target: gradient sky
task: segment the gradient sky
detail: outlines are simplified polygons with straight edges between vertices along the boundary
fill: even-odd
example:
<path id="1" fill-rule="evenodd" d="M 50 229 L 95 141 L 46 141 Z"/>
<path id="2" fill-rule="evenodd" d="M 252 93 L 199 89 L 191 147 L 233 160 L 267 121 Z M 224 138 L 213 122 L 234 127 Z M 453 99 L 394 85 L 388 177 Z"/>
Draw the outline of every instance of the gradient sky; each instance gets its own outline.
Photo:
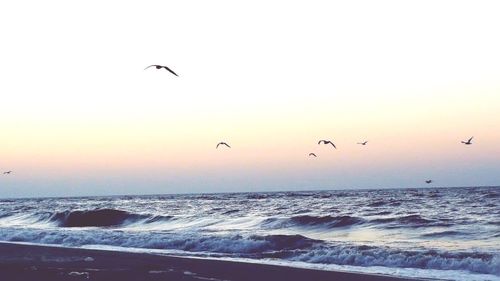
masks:
<path id="1" fill-rule="evenodd" d="M 2 41 L 0 45 L 0 170 L 14 170 L 12 175 L 0 177 L 0 197 L 52 196 L 315 189 L 421 187 L 425 179 L 434 179 L 436 186 L 500 185 L 500 1 L 259 1 L 53 1 L 18 1 L 0 2 L 0 21 Z M 142 70 L 150 64 L 167 64 L 181 76 L 176 77 L 164 71 Z M 316 144 L 322 138 L 331 139 L 338 145 L 338 151 Z M 231 150 L 214 150 L 218 141 L 226 141 L 233 146 Z M 466 147 L 459 142 L 475 135 L 474 145 Z M 364 140 L 370 141 L 364 148 L 355 143 Z M 309 151 L 319 155 L 316 159 L 307 158 Z"/>

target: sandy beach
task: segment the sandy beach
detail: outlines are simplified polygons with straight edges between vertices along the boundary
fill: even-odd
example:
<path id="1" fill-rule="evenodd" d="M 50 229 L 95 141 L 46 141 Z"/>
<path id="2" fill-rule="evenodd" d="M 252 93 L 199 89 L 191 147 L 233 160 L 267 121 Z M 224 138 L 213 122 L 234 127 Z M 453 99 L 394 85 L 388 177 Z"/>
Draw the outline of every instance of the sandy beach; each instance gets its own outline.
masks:
<path id="1" fill-rule="evenodd" d="M 0 243 L 0 280 L 18 281 L 25 280 L 49 281 L 62 280 L 193 280 L 243 280 L 332 280 L 355 281 L 360 280 L 383 281 L 393 281 L 411 280 L 407 279 L 386 276 L 304 269 L 281 266 L 235 262 L 154 255 L 150 254 L 67 248 L 5 243 Z"/>

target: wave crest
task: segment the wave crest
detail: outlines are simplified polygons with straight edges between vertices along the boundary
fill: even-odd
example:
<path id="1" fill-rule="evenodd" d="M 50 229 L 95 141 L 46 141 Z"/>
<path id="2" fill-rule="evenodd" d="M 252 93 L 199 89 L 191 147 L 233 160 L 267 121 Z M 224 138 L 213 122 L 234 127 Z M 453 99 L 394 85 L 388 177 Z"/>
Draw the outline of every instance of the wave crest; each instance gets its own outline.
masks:
<path id="1" fill-rule="evenodd" d="M 451 223 L 443 221 L 436 220 L 432 220 L 424 218 L 419 215 L 409 215 L 405 216 L 397 217 L 384 218 L 374 219 L 370 221 L 370 223 L 379 224 L 391 224 L 391 226 L 385 226 L 389 228 L 410 227 L 420 227 L 441 226 L 445 227 L 451 225 Z"/>
<path id="2" fill-rule="evenodd" d="M 266 226 L 273 228 L 284 228 L 292 226 L 305 227 L 320 227 L 329 228 L 346 227 L 365 222 L 362 218 L 347 216 L 320 216 L 302 215 L 300 216 L 294 216 L 290 218 L 285 219 L 281 219 L 273 218 L 267 219 L 262 223 Z"/>
<path id="3" fill-rule="evenodd" d="M 140 221 L 144 221 L 144 223 L 151 223 L 172 218 L 167 216 L 152 216 L 136 214 L 121 210 L 109 209 L 96 209 L 94 210 L 79 210 L 59 212 L 52 215 L 49 220 L 56 223 L 60 227 L 105 227 L 120 226 Z"/>

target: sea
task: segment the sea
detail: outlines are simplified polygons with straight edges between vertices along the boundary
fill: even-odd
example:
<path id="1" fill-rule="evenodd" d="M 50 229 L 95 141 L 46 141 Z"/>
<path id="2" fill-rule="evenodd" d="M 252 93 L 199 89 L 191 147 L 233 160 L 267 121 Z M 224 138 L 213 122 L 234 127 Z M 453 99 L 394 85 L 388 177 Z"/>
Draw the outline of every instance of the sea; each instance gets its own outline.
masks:
<path id="1" fill-rule="evenodd" d="M 407 277 L 453 280 L 500 280 L 500 187 L 468 187 L 464 188 L 443 188 L 269 192 L 95 197 L 0 199 L 0 241 L 82 248 L 136 252 L 271 264 L 319 269 L 384 274 Z"/>

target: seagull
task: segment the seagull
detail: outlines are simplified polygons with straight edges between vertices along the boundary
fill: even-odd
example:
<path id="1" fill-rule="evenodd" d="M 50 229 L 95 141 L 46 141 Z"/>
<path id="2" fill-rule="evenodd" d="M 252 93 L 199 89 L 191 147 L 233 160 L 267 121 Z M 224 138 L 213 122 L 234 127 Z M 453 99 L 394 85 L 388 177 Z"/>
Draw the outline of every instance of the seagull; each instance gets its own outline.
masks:
<path id="1" fill-rule="evenodd" d="M 318 143 L 318 145 L 322 143 L 323 142 L 325 144 L 331 144 L 336 150 L 336 148 L 335 144 L 328 140 L 320 140 Z"/>
<path id="2" fill-rule="evenodd" d="M 462 141 L 460 142 L 466 145 L 470 145 L 473 143 L 471 142 L 474 137 L 470 137 L 472 138 L 468 139 L 468 141 L 464 142 L 466 141 Z"/>
<path id="3" fill-rule="evenodd" d="M 425 182 L 428 184 L 432 183 L 434 181 L 430 180 L 426 180 Z"/>
<path id="4" fill-rule="evenodd" d="M 3 172 L 3 174 L 11 174 L 13 172 L 11 171 L 5 171 L 7 172 Z"/>
<path id="5" fill-rule="evenodd" d="M 363 141 L 365 142 L 357 143 L 358 144 L 363 145 L 363 146 L 367 144 L 368 141 Z"/>
<path id="6" fill-rule="evenodd" d="M 318 156 L 314 153 L 309 153 L 309 156 L 313 156 L 316 157 Z"/>
<path id="7" fill-rule="evenodd" d="M 224 145 L 228 147 L 229 148 L 231 148 L 228 144 L 224 142 L 221 142 L 217 144 L 216 149 L 220 146 L 218 145 Z"/>
<path id="8" fill-rule="evenodd" d="M 147 67 L 143 70 L 145 70 L 151 67 L 156 67 L 154 68 L 159 69 L 164 68 L 165 69 L 176 76 L 178 76 L 175 72 L 166 66 L 158 65 L 151 65 Z"/>

